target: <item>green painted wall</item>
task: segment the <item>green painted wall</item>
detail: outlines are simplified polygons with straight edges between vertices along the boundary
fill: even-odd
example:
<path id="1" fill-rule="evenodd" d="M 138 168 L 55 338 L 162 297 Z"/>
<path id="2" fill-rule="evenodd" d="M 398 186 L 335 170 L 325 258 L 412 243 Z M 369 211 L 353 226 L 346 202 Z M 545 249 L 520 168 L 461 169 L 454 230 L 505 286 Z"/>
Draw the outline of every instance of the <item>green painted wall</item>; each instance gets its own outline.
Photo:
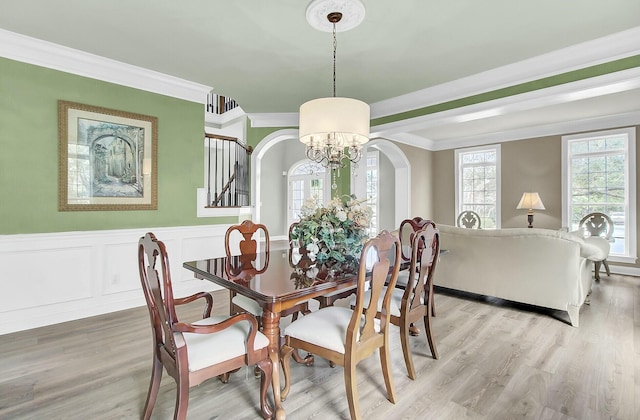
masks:
<path id="1" fill-rule="evenodd" d="M 196 218 L 196 188 L 203 186 L 203 142 L 204 120 L 203 105 L 49 69 L 0 58 L 0 234 L 36 233 L 213 224 L 233 222 L 234 218 Z M 102 211 L 58 212 L 58 113 L 57 101 L 61 99 L 91 105 L 154 116 L 158 117 L 158 209 L 153 211 Z"/>

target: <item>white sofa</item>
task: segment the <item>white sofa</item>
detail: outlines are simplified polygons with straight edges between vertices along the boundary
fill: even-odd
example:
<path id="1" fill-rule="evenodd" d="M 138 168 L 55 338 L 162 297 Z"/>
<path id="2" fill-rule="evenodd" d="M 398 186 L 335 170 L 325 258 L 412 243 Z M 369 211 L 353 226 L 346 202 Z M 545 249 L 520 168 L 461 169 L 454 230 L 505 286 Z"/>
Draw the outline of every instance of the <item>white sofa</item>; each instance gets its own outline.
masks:
<path id="1" fill-rule="evenodd" d="M 579 311 L 591 289 L 592 279 L 590 259 L 594 259 L 601 251 L 585 242 L 582 238 L 567 232 L 532 228 L 489 230 L 466 229 L 439 224 L 441 249 L 448 251 L 440 257 L 435 276 L 435 285 L 439 286 L 568 312 L 571 325 L 579 327 Z"/>

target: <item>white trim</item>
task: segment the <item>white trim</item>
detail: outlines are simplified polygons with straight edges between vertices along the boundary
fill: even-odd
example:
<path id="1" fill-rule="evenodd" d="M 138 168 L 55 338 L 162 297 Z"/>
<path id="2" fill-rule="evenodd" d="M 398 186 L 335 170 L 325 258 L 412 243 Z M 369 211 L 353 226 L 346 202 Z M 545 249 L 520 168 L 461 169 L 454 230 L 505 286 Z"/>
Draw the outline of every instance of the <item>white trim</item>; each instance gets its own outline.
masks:
<path id="1" fill-rule="evenodd" d="M 455 185 L 454 220 L 457 220 L 458 215 L 461 213 L 462 194 L 460 174 L 460 158 L 462 154 L 484 151 L 495 151 L 496 155 L 496 201 L 495 205 L 496 209 L 496 230 L 501 228 L 501 144 L 490 144 L 471 148 L 457 149 L 454 152 L 454 178 Z"/>
<path id="2" fill-rule="evenodd" d="M 616 115 L 569 121 L 565 122 L 523 128 L 468 137 L 458 138 L 454 140 L 441 141 L 437 142 L 437 146 L 432 149 L 427 149 L 432 151 L 447 150 L 454 148 L 469 147 L 479 146 L 492 143 L 502 143 L 526 139 L 530 139 L 548 136 L 560 136 L 564 134 L 586 131 L 608 129 L 623 126 L 640 125 L 640 111 Z"/>
<path id="3" fill-rule="evenodd" d="M 206 188 L 196 188 L 197 202 L 197 218 L 212 217 L 224 217 L 231 216 L 240 218 L 242 216 L 252 215 L 252 206 L 221 208 L 207 208 L 207 192 Z"/>
<path id="4" fill-rule="evenodd" d="M 534 57 L 528 59 L 439 85 L 371 104 L 371 114 L 373 119 L 461 98 L 483 93 L 563 73 L 636 55 L 640 53 L 640 26 L 624 31 Z"/>
<path id="5" fill-rule="evenodd" d="M 229 111 L 227 111 L 221 114 L 216 114 L 209 112 L 204 111 L 205 119 L 205 127 L 209 126 L 210 127 L 216 129 L 220 129 L 224 128 L 229 125 L 234 124 L 237 122 L 244 122 L 246 119 L 246 114 L 242 108 L 239 106 Z"/>
<path id="6" fill-rule="evenodd" d="M 198 103 L 205 104 L 207 94 L 212 91 L 211 87 L 103 57 L 5 30 L 0 28 L 0 56 L 10 59 L 65 72 L 134 88 Z"/>
<path id="7" fill-rule="evenodd" d="M 640 277 L 640 268 L 636 267 L 621 266 L 609 264 L 611 273 L 624 275 L 631 276 Z M 601 283 L 606 283 L 606 274 L 604 277 L 601 272 Z"/>
<path id="8" fill-rule="evenodd" d="M 251 122 L 251 128 L 264 127 L 290 127 L 288 126 L 298 127 L 299 123 L 299 114 L 297 113 L 249 113 L 248 116 Z"/>
<path id="9" fill-rule="evenodd" d="M 464 78 L 371 104 L 371 114 L 373 119 L 477 94 L 639 54 L 640 50 L 640 26 L 631 29 Z M 195 102 L 204 104 L 211 87 L 192 82 L 23 35 L 0 29 L 0 56 L 15 60 Z M 567 130 L 568 123 L 539 127 L 533 127 L 505 132 L 437 142 L 403 134 L 426 125 L 447 123 L 450 118 L 467 119 L 498 112 L 500 107 L 505 112 L 545 106 L 544 99 L 536 100 L 534 92 L 494 101 L 376 127 L 371 137 L 403 136 L 397 141 L 431 150 L 441 150 L 548 135 L 578 131 L 574 124 Z M 640 85 L 639 69 L 635 68 L 537 91 L 549 104 L 576 99 L 575 95 L 594 95 L 603 94 L 599 89 L 630 89 L 625 83 Z M 249 115 L 252 127 L 298 127 L 298 113 L 254 113 Z M 231 114 L 218 121 L 212 118 L 211 125 L 223 125 L 235 117 Z M 594 127 L 590 125 L 579 130 L 601 129 L 613 126 Z M 584 123 L 597 123 L 596 119 Z M 626 122 L 619 125 L 629 125 L 634 123 Z"/>
<path id="10" fill-rule="evenodd" d="M 407 157 L 397 145 L 387 139 L 380 138 L 372 140 L 365 144 L 366 149 L 373 148 L 382 152 L 391 162 L 395 169 L 395 197 L 393 197 L 395 204 L 394 218 L 395 222 L 395 226 L 399 226 L 403 219 L 411 218 L 411 166 Z M 358 197 L 362 197 L 366 196 L 366 165 L 358 165 L 358 177 L 364 180 L 361 182 L 356 182 L 352 173 L 351 184 L 351 193 Z"/>
<path id="11" fill-rule="evenodd" d="M 376 175 L 376 183 L 375 187 L 376 195 L 376 200 L 374 204 L 377 224 L 376 228 L 372 232 L 369 224 L 370 233 L 371 231 L 375 236 L 380 230 L 380 201 L 382 197 L 380 194 L 380 178 L 381 174 L 380 169 L 380 151 L 372 147 L 366 149 L 366 154 L 363 153 L 364 164 L 360 164 L 364 169 L 365 173 L 369 171 L 368 159 L 370 155 L 375 156 L 376 163 L 375 167 Z M 367 185 L 368 179 L 368 175 L 365 178 L 365 191 L 369 190 Z M 361 198 L 366 198 L 369 207 L 372 207 L 369 201 L 369 197 L 365 195 Z M 354 174 L 352 173 L 352 180 Z M 394 221 L 395 219 L 395 213 L 394 215 Z M 395 226 L 399 226 L 397 223 Z"/>
<path id="12" fill-rule="evenodd" d="M 310 160 L 305 158 L 294 162 L 287 170 L 286 174 L 287 180 L 287 196 L 285 222 L 285 226 L 289 226 L 294 222 L 291 211 L 292 197 L 292 184 L 291 186 L 292 178 L 292 172 L 301 165 L 310 162 Z M 331 171 L 327 168 L 325 168 L 323 182 L 323 200 L 322 204 L 326 204 L 331 198 Z M 298 174 L 294 176 L 299 177 L 305 182 L 310 178 L 313 178 L 311 174 L 303 176 Z"/>
<path id="13" fill-rule="evenodd" d="M 440 112 L 371 127 L 371 136 L 382 136 L 386 137 L 401 132 L 410 132 L 418 130 L 486 118 L 493 116 L 507 115 L 511 113 L 540 108 L 632 89 L 640 88 L 640 68 L 633 68 L 613 73 L 516 95 L 506 97 Z M 431 150 L 443 150 L 458 147 L 472 146 L 494 141 L 496 135 L 500 136 L 501 142 L 522 139 L 536 130 L 540 130 L 541 135 L 561 134 L 578 131 L 575 126 L 576 122 L 572 121 L 536 127 L 531 127 L 499 133 L 493 133 L 465 138 L 458 138 L 454 140 L 433 141 L 434 146 Z M 637 113 L 631 113 L 583 120 L 586 125 L 590 122 L 601 124 L 608 119 L 617 119 Z M 441 101 L 452 100 L 448 98 Z"/>
<path id="14" fill-rule="evenodd" d="M 78 319 L 145 305 L 145 301 L 141 289 L 137 263 L 137 241 L 147 232 L 152 232 L 167 245 L 175 296 L 184 296 L 203 290 L 220 290 L 213 283 L 195 279 L 193 273 L 183 268 L 181 264 L 185 261 L 225 256 L 224 236 L 229 225 L 204 225 L 179 227 L 155 227 L 115 230 L 70 232 L 37 234 L 0 235 L 0 278 L 4 279 L 0 284 L 0 334 L 4 334 Z"/>
<path id="15" fill-rule="evenodd" d="M 445 140 L 435 140 L 411 134 L 412 131 L 486 117 L 492 115 L 501 115 L 553 105 L 567 102 L 640 87 L 640 68 L 630 69 L 569 83 L 449 110 L 371 127 L 371 138 L 380 137 L 389 138 L 402 143 L 432 151 L 436 151 L 475 146 L 584 131 L 599 130 L 630 125 L 640 125 L 640 112 L 633 112 L 548 124 Z M 252 127 L 269 127 L 298 126 L 297 113 L 283 114 L 268 114 L 250 114 Z M 450 95 L 433 102 L 440 103 L 453 99 Z M 400 112 L 400 106 L 392 114 Z M 372 111 L 372 119 L 378 118 Z"/>
<path id="16" fill-rule="evenodd" d="M 569 142 L 573 140 L 624 134 L 627 136 L 627 149 L 625 167 L 626 199 L 625 213 L 628 218 L 625 227 L 625 245 L 626 255 L 611 256 L 608 260 L 635 264 L 637 259 L 637 214 L 636 191 L 637 187 L 636 178 L 636 127 L 622 128 L 602 131 L 586 132 L 579 134 L 562 136 L 562 154 L 561 158 L 562 162 L 561 174 L 562 178 L 562 226 L 570 228 L 570 219 L 569 182 L 571 175 L 569 168 Z"/>
<path id="17" fill-rule="evenodd" d="M 253 209 L 254 209 L 252 218 L 255 223 L 260 223 L 261 217 L 261 192 L 259 187 L 261 184 L 261 172 L 262 159 L 267 151 L 276 144 L 280 142 L 292 139 L 299 139 L 298 129 L 283 129 L 270 134 L 260 140 L 251 155 L 251 185 Z"/>

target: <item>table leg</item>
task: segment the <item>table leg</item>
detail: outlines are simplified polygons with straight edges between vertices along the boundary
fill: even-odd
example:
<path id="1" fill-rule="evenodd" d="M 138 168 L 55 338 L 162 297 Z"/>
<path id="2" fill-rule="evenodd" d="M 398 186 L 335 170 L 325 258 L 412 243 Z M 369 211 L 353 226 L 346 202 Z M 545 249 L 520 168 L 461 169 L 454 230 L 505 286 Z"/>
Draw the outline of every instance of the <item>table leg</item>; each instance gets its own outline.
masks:
<path id="1" fill-rule="evenodd" d="M 285 419 L 286 415 L 281 401 L 280 376 L 280 330 L 279 326 L 280 320 L 280 314 L 276 312 L 275 313 L 263 307 L 262 323 L 263 327 L 262 333 L 266 335 L 269 340 L 269 356 L 272 362 L 273 367 L 272 372 L 272 385 L 274 397 L 275 411 L 275 419 L 280 420 Z"/>

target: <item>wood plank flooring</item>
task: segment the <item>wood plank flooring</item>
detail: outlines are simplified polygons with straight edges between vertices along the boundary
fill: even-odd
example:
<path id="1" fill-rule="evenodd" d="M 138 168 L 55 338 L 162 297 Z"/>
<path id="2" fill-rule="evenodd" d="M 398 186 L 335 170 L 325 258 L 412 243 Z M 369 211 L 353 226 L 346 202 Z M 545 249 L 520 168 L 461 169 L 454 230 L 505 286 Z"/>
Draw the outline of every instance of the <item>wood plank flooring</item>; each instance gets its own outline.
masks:
<path id="1" fill-rule="evenodd" d="M 399 400 L 395 405 L 387 401 L 377 355 L 360 363 L 357 374 L 360 404 L 364 419 L 530 419 L 551 420 L 640 419 L 640 278 L 614 275 L 594 284 L 590 305 L 582 307 L 579 328 L 570 327 L 566 313 L 510 303 L 501 300 L 439 290 L 436 295 L 437 316 L 433 322 L 440 360 L 431 359 L 424 333 L 411 339 L 418 378 L 413 382 L 407 378 L 396 328 L 392 337 L 394 378 Z M 146 396 L 151 368 L 151 340 L 147 310 L 142 307 L 102 316 L 0 336 L 0 419 L 139 419 Z M 290 419 L 348 419 L 342 367 L 331 368 L 326 361 L 319 359 L 313 368 L 292 364 L 293 385 L 291 393 L 284 406 Z M 233 375 L 228 385 L 212 379 L 191 390 L 188 419 L 259 419 L 258 404 L 259 381 L 253 378 L 252 369 L 243 369 Z M 175 383 L 165 374 L 153 419 L 172 419 L 175 397 Z M 227 292 L 214 293 L 217 313 L 229 313 Z M 180 312 L 182 319 L 197 319 L 202 307 L 191 305 Z"/>

